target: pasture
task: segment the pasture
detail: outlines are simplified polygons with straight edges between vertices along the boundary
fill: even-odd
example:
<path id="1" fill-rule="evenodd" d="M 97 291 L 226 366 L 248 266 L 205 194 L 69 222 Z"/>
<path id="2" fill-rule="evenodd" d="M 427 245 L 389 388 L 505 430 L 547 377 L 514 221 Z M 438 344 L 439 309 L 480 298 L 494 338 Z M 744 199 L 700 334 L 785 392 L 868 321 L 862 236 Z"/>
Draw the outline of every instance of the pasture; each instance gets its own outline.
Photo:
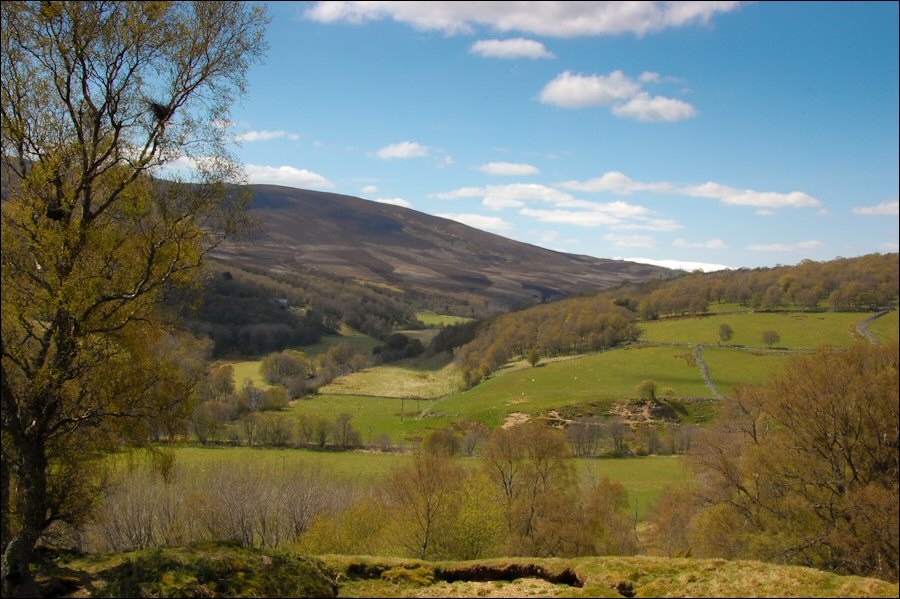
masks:
<path id="1" fill-rule="evenodd" d="M 429 410 L 455 418 L 465 417 L 483 422 L 489 426 L 501 425 L 511 412 L 535 414 L 572 404 L 587 402 L 605 402 L 609 404 L 625 399 L 638 397 L 637 387 L 644 379 L 654 379 L 659 389 L 672 388 L 677 397 L 711 397 L 712 393 L 704 383 L 698 367 L 692 366 L 678 356 L 686 352 L 686 348 L 670 347 L 641 347 L 634 346 L 546 363 L 535 368 L 501 370 L 477 386 L 436 402 Z"/>
<path id="2" fill-rule="evenodd" d="M 726 314 L 667 319 L 639 324 L 643 332 L 642 340 L 652 342 L 715 345 L 719 343 L 719 324 L 726 323 L 732 327 L 735 336 L 726 344 L 750 347 L 766 347 L 761 338 L 764 330 L 775 330 L 782 339 L 774 346 L 792 349 L 813 349 L 823 345 L 850 346 L 856 337 L 854 326 L 872 313 L 845 313 L 825 312 L 819 313 L 797 312 L 749 312 L 737 314 Z"/>

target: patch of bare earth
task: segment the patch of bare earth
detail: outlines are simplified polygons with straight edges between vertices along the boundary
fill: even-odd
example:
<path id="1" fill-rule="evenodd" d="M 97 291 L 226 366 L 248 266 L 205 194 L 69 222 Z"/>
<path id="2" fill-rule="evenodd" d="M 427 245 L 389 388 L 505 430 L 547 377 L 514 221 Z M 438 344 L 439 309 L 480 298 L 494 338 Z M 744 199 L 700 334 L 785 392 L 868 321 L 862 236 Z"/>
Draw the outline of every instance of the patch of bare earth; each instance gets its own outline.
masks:
<path id="1" fill-rule="evenodd" d="M 520 412 L 511 412 L 507 417 L 503 424 L 500 426 L 505 429 L 506 429 L 521 425 L 528 421 L 530 419 L 530 415 Z"/>
<path id="2" fill-rule="evenodd" d="M 536 578 L 522 578 L 510 582 L 502 581 L 476 582 L 442 582 L 418 589 L 408 596 L 415 597 L 475 597 L 498 598 L 529 597 L 556 597 L 561 587 L 542 579 Z"/>

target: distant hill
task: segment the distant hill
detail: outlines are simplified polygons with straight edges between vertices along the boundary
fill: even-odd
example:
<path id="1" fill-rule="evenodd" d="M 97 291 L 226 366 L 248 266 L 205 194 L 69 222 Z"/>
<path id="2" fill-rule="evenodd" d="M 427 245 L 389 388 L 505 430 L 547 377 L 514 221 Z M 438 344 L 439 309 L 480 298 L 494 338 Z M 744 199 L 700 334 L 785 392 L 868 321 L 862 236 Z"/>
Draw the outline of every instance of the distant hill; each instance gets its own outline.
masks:
<path id="1" fill-rule="evenodd" d="M 456 297 L 460 300 L 483 299 L 499 311 L 609 288 L 624 282 L 641 282 L 667 276 L 672 271 L 654 266 L 557 252 L 491 234 L 459 223 L 412 210 L 344 195 L 269 185 L 252 185 L 255 196 L 250 209 L 262 227 L 249 241 L 220 248 L 213 256 L 216 260 L 255 272 L 299 272 L 312 270 L 345 278 L 375 283 L 428 296 Z"/>

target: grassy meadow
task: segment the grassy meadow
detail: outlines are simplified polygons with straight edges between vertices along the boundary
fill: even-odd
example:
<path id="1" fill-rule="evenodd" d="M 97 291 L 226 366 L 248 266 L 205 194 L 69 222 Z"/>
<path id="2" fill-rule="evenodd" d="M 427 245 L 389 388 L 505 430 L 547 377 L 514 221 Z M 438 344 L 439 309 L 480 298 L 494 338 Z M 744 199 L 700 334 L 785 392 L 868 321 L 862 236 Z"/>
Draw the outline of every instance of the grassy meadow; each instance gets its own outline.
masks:
<path id="1" fill-rule="evenodd" d="M 220 467 L 224 464 L 252 464 L 260 468 L 294 468 L 301 466 L 311 467 L 336 478 L 352 480 L 367 484 L 382 480 L 389 471 L 411 459 L 409 454 L 372 451 L 323 451 L 303 449 L 278 449 L 272 448 L 180 446 L 173 450 L 176 462 L 193 467 Z M 574 460 L 581 482 L 587 485 L 606 477 L 623 485 L 629 493 L 630 502 L 637 507 L 639 516 L 643 517 L 649 504 L 657 498 L 665 487 L 682 485 L 690 481 L 690 473 L 682 456 L 648 456 L 632 458 L 578 458 Z M 480 458 L 459 458 L 468 469 L 481 467 Z"/>
<path id="2" fill-rule="evenodd" d="M 677 397 L 712 397 L 712 393 L 705 384 L 698 368 L 690 365 L 678 356 L 685 353 L 686 349 L 675 347 L 631 347 L 541 364 L 535 368 L 502 370 L 470 390 L 455 394 L 434 404 L 430 411 L 457 417 L 467 417 L 481 421 L 490 426 L 502 424 L 511 412 L 535 414 L 576 403 L 597 402 L 611 406 L 619 400 L 638 398 L 637 386 L 645 379 L 654 379 L 660 389 L 669 388 L 674 390 Z"/>
<path id="3" fill-rule="evenodd" d="M 447 315 L 437 314 L 432 312 L 425 311 L 421 312 L 416 312 L 416 318 L 428 327 L 432 327 L 436 328 L 449 325 L 453 325 L 472 321 L 471 318 Z"/>
<path id="4" fill-rule="evenodd" d="M 750 347 L 766 347 L 761 335 L 765 330 L 775 330 L 782 339 L 774 346 L 792 349 L 813 349 L 823 345 L 846 346 L 852 344 L 856 336 L 854 326 L 872 313 L 836 313 L 780 312 L 774 313 L 758 312 L 736 314 L 726 314 L 667 319 L 640 324 L 640 328 L 644 331 L 642 339 L 650 342 L 718 345 L 719 339 L 718 332 L 720 323 L 728 323 L 732 328 L 735 334 L 728 344 Z"/>
<path id="5" fill-rule="evenodd" d="M 869 325 L 869 330 L 880 342 L 885 343 L 893 341 L 898 341 L 898 332 L 900 332 L 900 327 L 897 322 L 900 322 L 900 312 L 893 310 L 893 311 L 873 321 Z"/>

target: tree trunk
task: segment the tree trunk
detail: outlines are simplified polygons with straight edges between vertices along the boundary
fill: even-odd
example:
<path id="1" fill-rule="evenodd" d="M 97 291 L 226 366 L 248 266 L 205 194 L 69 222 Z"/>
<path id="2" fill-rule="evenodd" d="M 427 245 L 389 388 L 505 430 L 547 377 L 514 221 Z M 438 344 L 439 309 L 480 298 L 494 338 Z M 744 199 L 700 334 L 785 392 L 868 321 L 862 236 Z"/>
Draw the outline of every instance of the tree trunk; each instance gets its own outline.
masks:
<path id="1" fill-rule="evenodd" d="M 34 548 L 46 525 L 47 515 L 47 485 L 46 470 L 47 462 L 45 449 L 39 441 L 22 452 L 17 477 L 17 486 L 21 492 L 17 499 L 18 511 L 21 515 L 20 528 L 15 532 L 5 550 L 2 568 L 2 593 L 4 597 L 38 597 L 42 593 L 30 569 L 30 564 L 34 562 Z"/>

